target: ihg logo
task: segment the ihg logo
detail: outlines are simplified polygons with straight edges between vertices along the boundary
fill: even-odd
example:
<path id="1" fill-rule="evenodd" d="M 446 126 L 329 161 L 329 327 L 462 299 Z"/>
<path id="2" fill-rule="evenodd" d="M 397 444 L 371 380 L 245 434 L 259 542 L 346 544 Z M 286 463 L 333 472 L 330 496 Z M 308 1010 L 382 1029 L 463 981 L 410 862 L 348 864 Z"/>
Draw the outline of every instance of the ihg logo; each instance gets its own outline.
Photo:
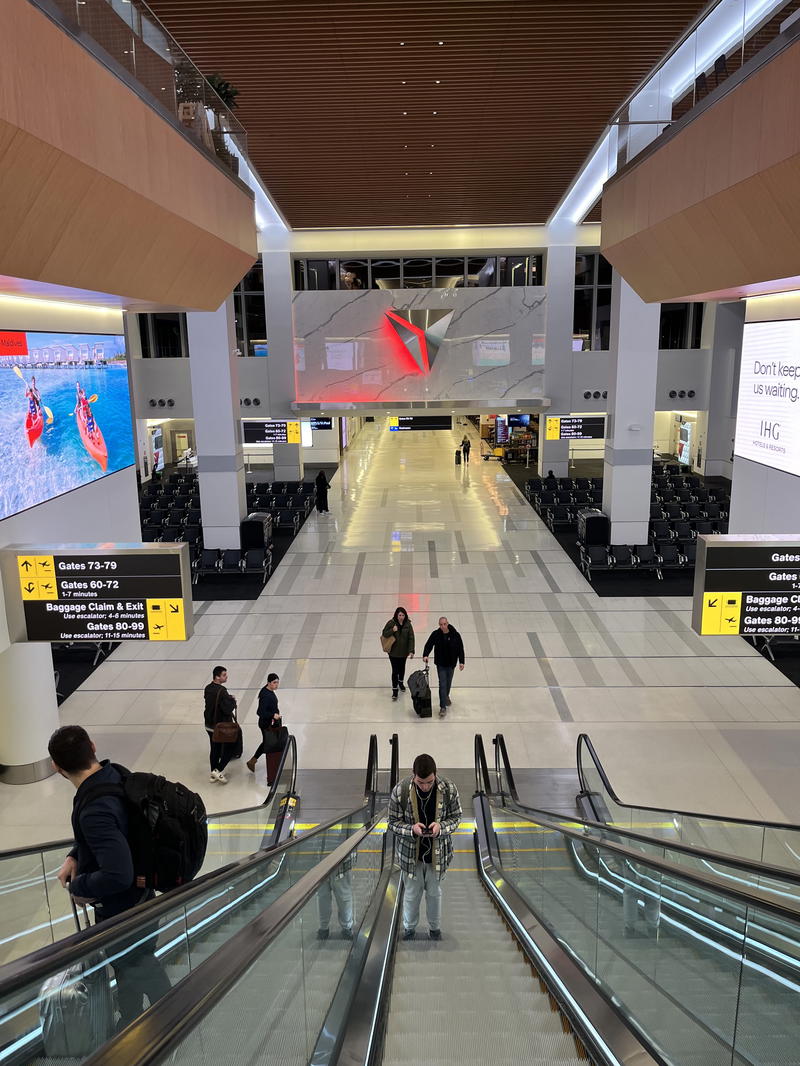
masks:
<path id="1" fill-rule="evenodd" d="M 759 436 L 763 438 L 768 438 L 775 441 L 780 440 L 781 423 L 769 421 L 761 419 Z"/>

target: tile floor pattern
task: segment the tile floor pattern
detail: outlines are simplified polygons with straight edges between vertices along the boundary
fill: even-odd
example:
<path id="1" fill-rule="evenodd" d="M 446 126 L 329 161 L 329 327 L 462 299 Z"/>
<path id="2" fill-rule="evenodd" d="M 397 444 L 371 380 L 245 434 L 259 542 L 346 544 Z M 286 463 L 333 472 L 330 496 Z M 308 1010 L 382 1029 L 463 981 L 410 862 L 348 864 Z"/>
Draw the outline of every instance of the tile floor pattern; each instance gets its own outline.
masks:
<path id="1" fill-rule="evenodd" d="M 738 815 L 800 820 L 800 797 L 786 785 L 787 752 L 800 752 L 800 691 L 739 637 L 698 638 L 690 628 L 690 599 L 669 596 L 669 582 L 660 597 L 603 600 L 595 594 L 497 462 L 481 462 L 475 438 L 471 465 L 454 467 L 453 452 L 464 431 L 392 433 L 378 422 L 368 425 L 348 452 L 332 482 L 330 515 L 310 517 L 258 600 L 196 603 L 195 635 L 183 644 L 130 643 L 119 648 L 61 708 L 62 721 L 83 723 L 91 732 L 101 753 L 131 766 L 163 773 L 201 790 L 211 811 L 258 802 L 265 790 L 263 761 L 254 780 L 242 763 L 232 765 L 228 787 L 208 784 L 206 735 L 202 726 L 202 690 L 216 662 L 228 666 L 230 690 L 237 696 L 248 749 L 256 743 L 255 695 L 271 669 L 281 674 L 280 704 L 290 729 L 297 735 L 302 767 L 363 769 L 370 732 L 377 732 L 384 751 L 391 731 L 398 731 L 404 762 L 428 749 L 443 767 L 471 766 L 474 731 L 504 731 L 512 760 L 520 766 L 573 767 L 577 733 L 589 731 L 623 799 Z M 388 664 L 377 635 L 398 604 L 409 609 L 419 649 L 442 613 L 463 633 L 468 664 L 455 680 L 452 709 L 445 720 L 418 721 L 407 696 L 391 703 Z M 57 778 L 33 786 L 0 786 L 0 823 L 4 847 L 52 838 L 66 830 L 70 795 L 64 782 Z M 777 789 L 772 789 L 772 767 L 778 762 Z"/>

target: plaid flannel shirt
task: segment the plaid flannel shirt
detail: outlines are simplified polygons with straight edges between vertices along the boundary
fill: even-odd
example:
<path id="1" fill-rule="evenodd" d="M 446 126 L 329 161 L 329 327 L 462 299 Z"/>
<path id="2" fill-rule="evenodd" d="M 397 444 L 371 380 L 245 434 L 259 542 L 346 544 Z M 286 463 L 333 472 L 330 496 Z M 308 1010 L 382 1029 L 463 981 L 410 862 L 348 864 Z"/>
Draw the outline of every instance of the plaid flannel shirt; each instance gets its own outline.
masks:
<path id="1" fill-rule="evenodd" d="M 412 826 L 419 820 L 416 794 L 412 777 L 398 783 L 393 790 L 390 798 L 388 824 L 395 835 L 398 861 L 402 871 L 410 877 L 414 876 L 419 855 L 420 838 L 413 835 Z M 443 878 L 451 862 L 453 854 L 452 835 L 459 826 L 462 814 L 460 799 L 456 786 L 446 778 L 436 778 L 436 812 L 435 819 L 441 827 L 441 834 L 433 840 L 432 865 L 439 879 Z M 408 787 L 408 801 L 403 809 L 403 789 L 405 783 Z"/>

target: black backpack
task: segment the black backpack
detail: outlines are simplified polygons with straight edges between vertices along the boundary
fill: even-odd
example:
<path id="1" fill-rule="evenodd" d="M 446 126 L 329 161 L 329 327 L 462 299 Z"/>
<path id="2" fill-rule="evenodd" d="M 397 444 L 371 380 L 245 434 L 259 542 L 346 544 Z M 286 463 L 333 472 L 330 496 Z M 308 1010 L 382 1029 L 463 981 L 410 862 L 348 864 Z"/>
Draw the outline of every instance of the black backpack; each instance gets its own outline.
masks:
<path id="1" fill-rule="evenodd" d="M 118 796 L 123 800 L 127 809 L 129 824 L 128 840 L 133 860 L 136 888 L 165 892 L 191 881 L 198 873 L 204 861 L 208 837 L 206 810 L 201 797 L 181 784 L 169 781 L 160 775 L 129 771 L 124 767 L 112 763 L 122 778 L 122 784 L 101 784 L 87 792 L 80 805 L 78 813 L 95 799 L 104 796 Z"/>

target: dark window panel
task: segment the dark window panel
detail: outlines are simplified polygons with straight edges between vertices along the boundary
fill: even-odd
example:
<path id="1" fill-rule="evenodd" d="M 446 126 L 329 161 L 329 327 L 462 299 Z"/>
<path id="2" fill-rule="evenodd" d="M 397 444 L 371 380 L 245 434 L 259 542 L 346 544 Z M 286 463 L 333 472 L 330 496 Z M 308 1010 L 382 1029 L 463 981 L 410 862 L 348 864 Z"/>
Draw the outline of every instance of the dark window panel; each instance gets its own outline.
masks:
<path id="1" fill-rule="evenodd" d="M 606 286 L 598 286 L 597 291 L 593 350 L 608 350 L 610 338 L 611 301 L 611 288 Z"/>
<path id="2" fill-rule="evenodd" d="M 594 284 L 595 276 L 596 255 L 592 254 L 577 253 L 576 257 L 575 278 L 575 286 L 589 286 Z"/>
<path id="3" fill-rule="evenodd" d="M 535 255 L 530 257 L 531 271 L 531 275 L 530 284 L 539 286 L 544 284 L 544 257 L 541 255 Z"/>
<path id="4" fill-rule="evenodd" d="M 464 257 L 443 257 L 435 259 L 435 288 L 464 288 Z"/>
<path id="5" fill-rule="evenodd" d="M 598 254 L 598 273 L 597 275 L 598 285 L 611 285 L 612 281 L 612 269 L 611 265 L 602 254 Z"/>
<path id="6" fill-rule="evenodd" d="M 256 262 L 242 280 L 240 287 L 243 292 L 263 292 L 263 266 L 260 256 Z"/>
<path id="7" fill-rule="evenodd" d="M 700 349 L 702 346 L 702 329 L 705 305 L 701 303 L 692 305 L 693 313 L 691 331 L 690 347 L 694 349 Z"/>
<path id="8" fill-rule="evenodd" d="M 529 257 L 523 256 L 500 256 L 499 284 L 503 286 L 526 286 L 530 267 Z"/>
<path id="9" fill-rule="evenodd" d="M 138 314 L 137 317 L 139 329 L 141 349 L 143 358 L 153 358 L 151 347 L 149 325 L 149 315 L 145 314 Z"/>
<path id="10" fill-rule="evenodd" d="M 253 344 L 259 342 L 263 343 L 267 340 L 265 309 L 263 293 L 245 295 L 244 299 L 247 348 L 242 354 L 253 355 Z"/>
<path id="11" fill-rule="evenodd" d="M 495 256 L 487 257 L 468 257 L 467 264 L 467 283 L 469 287 L 492 287 L 500 284 L 497 275 L 497 262 Z"/>
<path id="12" fill-rule="evenodd" d="M 369 277 L 368 260 L 339 261 L 339 288 L 347 290 L 361 290 L 369 287 Z"/>
<path id="13" fill-rule="evenodd" d="M 294 261 L 294 287 L 296 291 L 303 291 L 306 287 L 306 265 L 305 260 L 298 259 Z"/>
<path id="14" fill-rule="evenodd" d="M 576 289 L 574 300 L 573 337 L 582 340 L 584 350 L 591 349 L 592 331 L 592 289 Z"/>
<path id="15" fill-rule="evenodd" d="M 668 303 L 661 306 L 659 337 L 659 349 L 664 350 L 685 348 L 687 343 L 689 311 L 689 303 Z"/>
<path id="16" fill-rule="evenodd" d="M 403 259 L 403 288 L 431 288 L 433 284 L 433 262 L 431 258 Z"/>
<path id="17" fill-rule="evenodd" d="M 371 264 L 372 287 L 378 289 L 401 289 L 401 268 L 399 259 L 372 259 Z"/>
<path id="18" fill-rule="evenodd" d="M 307 289 L 312 290 L 329 290 L 337 288 L 337 264 L 335 260 L 309 260 L 307 262 Z"/>
<path id="19" fill-rule="evenodd" d="M 179 313 L 162 312 L 153 314 L 152 319 L 154 346 L 154 358 L 180 358 L 184 357 Z"/>

